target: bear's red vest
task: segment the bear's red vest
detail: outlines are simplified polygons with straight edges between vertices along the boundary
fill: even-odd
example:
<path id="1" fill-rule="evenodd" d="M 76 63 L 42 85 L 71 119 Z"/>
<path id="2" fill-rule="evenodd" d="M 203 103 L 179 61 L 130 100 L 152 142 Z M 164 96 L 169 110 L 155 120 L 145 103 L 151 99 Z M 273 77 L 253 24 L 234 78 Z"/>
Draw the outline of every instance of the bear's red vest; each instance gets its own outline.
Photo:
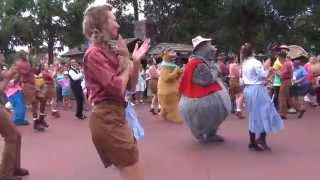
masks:
<path id="1" fill-rule="evenodd" d="M 214 82 L 206 86 L 201 86 L 193 83 L 192 80 L 192 76 L 195 68 L 196 68 L 198 64 L 204 63 L 202 60 L 193 58 L 189 60 L 189 61 L 186 65 L 181 79 L 180 84 L 179 90 L 182 95 L 187 97 L 194 98 L 198 98 L 206 96 L 214 92 L 218 91 L 222 89 L 218 82 Z"/>

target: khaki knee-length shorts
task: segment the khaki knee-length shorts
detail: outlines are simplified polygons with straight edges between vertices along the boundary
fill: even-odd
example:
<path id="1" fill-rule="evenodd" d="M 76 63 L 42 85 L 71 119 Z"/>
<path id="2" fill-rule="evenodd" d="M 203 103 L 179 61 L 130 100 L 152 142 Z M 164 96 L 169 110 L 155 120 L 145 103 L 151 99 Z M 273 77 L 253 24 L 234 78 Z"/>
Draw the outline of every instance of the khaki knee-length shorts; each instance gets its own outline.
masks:
<path id="1" fill-rule="evenodd" d="M 125 109 L 124 105 L 120 103 L 107 102 L 103 102 L 94 106 L 93 110 L 89 118 L 90 120 L 90 128 L 93 142 L 100 157 L 106 168 L 112 165 L 120 168 L 129 166 L 133 165 L 137 163 L 139 158 L 139 154 L 137 144 L 132 131 L 127 122 L 125 118 Z"/>

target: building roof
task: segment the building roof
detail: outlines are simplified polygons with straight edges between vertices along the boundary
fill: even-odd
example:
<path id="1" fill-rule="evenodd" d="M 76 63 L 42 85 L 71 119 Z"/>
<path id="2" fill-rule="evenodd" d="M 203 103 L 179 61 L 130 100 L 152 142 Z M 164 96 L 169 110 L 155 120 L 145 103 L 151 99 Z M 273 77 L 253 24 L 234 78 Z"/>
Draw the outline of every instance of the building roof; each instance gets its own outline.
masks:
<path id="1" fill-rule="evenodd" d="M 192 45 L 186 44 L 170 43 L 160 43 L 153 47 L 152 47 L 148 53 L 150 55 L 159 55 L 164 49 L 169 48 L 175 51 L 176 52 L 184 54 L 189 54 L 191 53 L 193 49 Z"/>
<path id="2" fill-rule="evenodd" d="M 70 57 L 75 56 L 84 55 L 85 51 L 85 49 L 81 47 L 75 47 L 77 48 L 72 48 L 67 52 L 61 55 L 61 57 Z"/>
<path id="3" fill-rule="evenodd" d="M 77 56 L 84 55 L 85 53 L 86 48 L 85 47 L 83 44 L 81 47 L 76 47 L 72 48 L 67 52 L 61 55 L 61 57 L 68 57 Z M 136 38 L 129 38 L 127 39 L 126 39 L 128 44 L 136 40 Z M 117 40 L 111 40 L 110 43 L 110 45 L 115 45 L 116 41 Z"/>
<path id="4" fill-rule="evenodd" d="M 129 38 L 125 39 L 127 41 L 127 45 L 128 44 L 138 39 L 136 38 Z M 115 45 L 116 41 L 117 40 L 111 40 L 109 44 L 111 45 Z"/>
<path id="5" fill-rule="evenodd" d="M 172 49 L 176 52 L 183 54 L 189 54 L 191 53 L 193 49 L 192 45 L 188 44 L 169 43 L 160 43 L 152 47 L 151 48 L 148 53 L 150 55 L 159 55 L 164 49 L 168 48 Z M 83 47 L 74 47 L 76 48 L 72 48 L 67 52 L 61 55 L 61 57 L 69 57 L 81 55 L 84 55 L 85 51 L 85 48 Z M 130 38 L 126 39 L 128 44 L 130 44 L 137 40 L 137 38 Z M 116 41 L 114 40 L 113 40 L 109 42 L 111 46 L 115 45 Z"/>

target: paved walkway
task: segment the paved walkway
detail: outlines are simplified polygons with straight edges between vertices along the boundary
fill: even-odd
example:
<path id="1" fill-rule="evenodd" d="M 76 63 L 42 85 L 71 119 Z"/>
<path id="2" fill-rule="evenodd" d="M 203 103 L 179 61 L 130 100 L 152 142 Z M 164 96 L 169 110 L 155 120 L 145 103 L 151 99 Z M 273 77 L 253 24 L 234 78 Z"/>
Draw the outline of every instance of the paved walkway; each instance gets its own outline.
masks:
<path id="1" fill-rule="evenodd" d="M 200 145 L 193 138 L 185 125 L 177 125 L 164 122 L 149 113 L 147 106 L 138 106 L 137 111 L 145 130 L 146 138 L 139 142 L 142 159 L 145 165 L 146 180 L 263 180 L 319 180 L 320 145 L 319 141 L 320 133 L 320 109 L 310 109 L 303 119 L 296 119 L 294 115 L 290 115 L 287 121 L 285 130 L 268 138 L 273 151 L 260 153 L 252 152 L 247 149 L 248 140 L 246 120 L 238 120 L 232 114 L 222 126 L 219 132 L 226 138 L 226 142 L 222 144 Z M 23 135 L 22 165 L 30 170 L 31 174 L 26 180 L 120 180 L 115 168 L 104 169 L 98 157 L 90 138 L 87 120 L 83 121 L 76 120 L 70 112 L 62 112 L 62 119 L 49 119 L 50 127 L 46 133 L 37 133 L 33 131 L 31 126 L 19 128 Z"/>

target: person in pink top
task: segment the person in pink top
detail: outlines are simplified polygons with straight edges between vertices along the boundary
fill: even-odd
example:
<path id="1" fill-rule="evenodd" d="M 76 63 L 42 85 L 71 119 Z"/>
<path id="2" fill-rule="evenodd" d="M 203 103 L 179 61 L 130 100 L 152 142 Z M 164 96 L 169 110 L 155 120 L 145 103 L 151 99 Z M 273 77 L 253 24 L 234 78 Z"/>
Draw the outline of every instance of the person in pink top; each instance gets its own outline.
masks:
<path id="1" fill-rule="evenodd" d="M 31 104 L 35 99 L 35 83 L 33 74 L 33 70 L 30 62 L 28 61 L 26 52 L 22 50 L 23 51 L 18 52 L 18 55 L 19 59 L 15 64 L 16 67 L 19 75 L 20 77 L 20 82 L 22 83 L 23 93 L 26 104 Z"/>
<path id="2" fill-rule="evenodd" d="M 233 56 L 235 57 L 232 57 L 231 62 L 229 66 L 229 88 L 229 92 L 231 97 L 235 103 L 236 107 L 235 113 L 237 117 L 241 119 L 245 118 L 245 117 L 242 112 L 243 98 L 243 87 L 240 83 L 240 79 L 241 75 L 240 73 L 241 71 L 241 67 L 238 61 L 238 57 L 237 56 Z"/>
<path id="3" fill-rule="evenodd" d="M 62 89 L 63 103 L 66 108 L 70 108 L 72 107 L 71 102 L 70 95 L 71 97 L 71 91 L 70 80 L 68 74 L 68 73 L 66 70 L 64 73 L 64 77 L 63 79 L 59 81 L 59 85 L 60 85 Z"/>
<path id="4" fill-rule="evenodd" d="M 5 108 L 2 99 L 0 99 L 0 134 L 3 139 L 2 151 L 0 171 L 0 180 L 22 180 L 23 176 L 29 175 L 29 171 L 27 169 L 21 168 L 21 144 L 22 146 L 21 139 L 21 134 L 15 126 L 10 119 L 10 115 Z M 2 94 L 7 86 L 10 80 L 14 79 L 14 78 L 17 73 L 17 69 L 14 64 L 10 69 L 6 70 L 0 69 L 0 93 Z M 4 57 L 0 52 L 0 64 L 4 62 Z"/>
<path id="5" fill-rule="evenodd" d="M 314 87 L 316 83 L 316 79 L 313 74 L 312 70 L 312 66 L 317 63 L 317 58 L 315 56 L 311 56 L 309 59 L 309 62 L 304 65 L 305 70 L 307 71 L 307 75 L 306 79 L 311 85 L 310 91 L 309 92 L 305 97 L 305 101 L 308 101 L 311 105 L 315 107 L 318 106 L 318 105 L 315 94 L 315 89 Z"/>
<path id="6" fill-rule="evenodd" d="M 18 126 L 29 125 L 29 122 L 25 120 L 26 110 L 26 108 L 22 91 L 22 87 L 21 87 L 18 79 L 13 79 L 11 80 L 10 80 L 5 89 L 5 93 L 11 104 L 13 109 L 13 115 L 12 117 L 14 124 Z M 18 78 L 18 76 L 15 77 Z"/>

